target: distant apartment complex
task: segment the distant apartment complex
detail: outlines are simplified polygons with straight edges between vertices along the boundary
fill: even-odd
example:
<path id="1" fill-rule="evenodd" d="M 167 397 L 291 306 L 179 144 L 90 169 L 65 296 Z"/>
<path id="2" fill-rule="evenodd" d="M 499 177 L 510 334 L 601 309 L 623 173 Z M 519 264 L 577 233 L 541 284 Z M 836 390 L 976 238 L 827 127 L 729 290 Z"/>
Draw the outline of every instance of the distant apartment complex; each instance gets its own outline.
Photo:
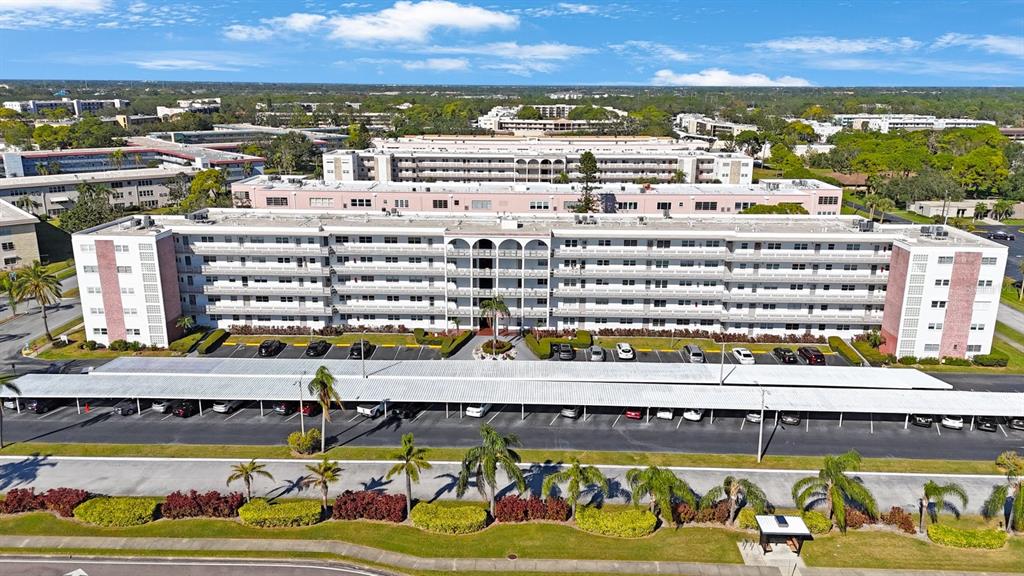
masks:
<path id="1" fill-rule="evenodd" d="M 752 181 L 753 159 L 739 153 L 711 153 L 700 149 L 701 144 L 654 138 L 569 138 L 551 139 L 468 137 L 415 137 L 390 140 L 376 139 L 372 148 L 365 150 L 337 150 L 324 155 L 324 177 L 327 182 L 373 180 L 382 182 L 433 181 L 466 182 L 556 182 L 564 174 L 574 181 L 579 177 L 579 157 L 587 150 L 594 154 L 599 167 L 598 181 L 605 183 L 632 183 L 642 179 L 666 183 L 680 178 L 687 183 L 709 183 L 748 184 Z"/>
<path id="2" fill-rule="evenodd" d="M 565 132 L 585 131 L 617 124 L 628 114 L 624 111 L 605 106 L 600 108 L 607 112 L 608 118 L 599 120 L 569 119 L 570 112 L 578 106 L 569 104 L 538 104 L 530 106 L 539 112 L 541 119 L 528 119 L 516 117 L 524 106 L 497 106 L 476 120 L 476 124 L 479 128 L 501 133 L 526 134 L 547 134 Z"/>
<path id="3" fill-rule="evenodd" d="M 953 128 L 970 128 L 985 125 L 995 126 L 995 121 L 954 118 L 939 118 L 929 115 L 899 114 L 865 114 L 837 114 L 833 116 L 833 123 L 844 128 L 859 130 L 869 130 L 887 133 L 893 130 L 941 130 Z"/>
<path id="4" fill-rule="evenodd" d="M 70 115 L 77 117 L 90 113 L 94 113 L 107 108 L 122 109 L 130 105 L 130 101 L 122 99 L 105 99 L 85 100 L 66 98 L 56 100 L 4 101 L 3 107 L 23 114 L 40 114 L 46 110 L 66 109 Z"/>
<path id="5" fill-rule="evenodd" d="M 5 201 L 0 198 L 0 271 L 8 271 L 31 263 L 40 259 L 40 252 L 38 244 L 36 226 L 40 223 L 35 216 Z"/>
<path id="6" fill-rule="evenodd" d="M 180 144 L 235 146 L 249 142 L 260 140 L 266 140 L 292 132 L 296 132 L 305 136 L 322 151 L 342 145 L 347 138 L 347 133 L 343 134 L 340 128 L 300 128 L 291 129 L 270 127 L 242 123 L 244 124 L 215 124 L 213 130 L 156 132 L 148 135 L 151 137 Z"/>
<path id="7" fill-rule="evenodd" d="M 459 216 L 464 214 L 555 213 L 573 212 L 582 191 L 579 184 L 523 183 L 407 182 L 346 181 L 323 182 L 300 176 L 272 176 L 255 177 L 232 184 L 235 207 L 267 208 L 314 211 L 318 209 L 363 212 L 410 213 L 435 212 Z M 756 205 L 795 204 L 816 215 L 839 215 L 842 189 L 816 180 L 763 180 L 758 184 L 632 184 L 618 183 L 601 185 L 594 192 L 600 211 L 606 213 L 663 215 L 667 216 L 739 213 Z"/>
<path id="8" fill-rule="evenodd" d="M 701 114 L 681 113 L 674 118 L 674 127 L 680 132 L 691 135 L 720 138 L 724 137 L 733 138 L 741 132 L 746 131 L 757 131 L 758 127 L 754 125 L 729 122 L 712 118 Z"/>
<path id="9" fill-rule="evenodd" d="M 882 327 L 889 347 L 905 356 L 966 356 L 989 352 L 1007 247 L 955 229 L 891 225 L 879 226 L 855 217 L 759 217 L 709 216 L 680 219 L 620 215 L 416 216 L 212 209 L 185 216 L 129 217 L 72 235 L 87 336 L 103 343 L 122 338 L 160 345 L 168 342 L 178 310 L 205 325 L 405 327 L 435 329 L 484 325 L 479 303 L 500 293 L 510 309 L 510 326 L 568 329 L 698 329 L 756 334 L 854 335 Z"/>
<path id="10" fill-rule="evenodd" d="M 218 97 L 214 98 L 207 98 L 178 100 L 174 107 L 160 106 L 156 106 L 156 115 L 162 119 L 169 119 L 177 115 L 184 113 L 190 113 L 209 114 L 219 112 L 221 108 L 221 98 Z"/>

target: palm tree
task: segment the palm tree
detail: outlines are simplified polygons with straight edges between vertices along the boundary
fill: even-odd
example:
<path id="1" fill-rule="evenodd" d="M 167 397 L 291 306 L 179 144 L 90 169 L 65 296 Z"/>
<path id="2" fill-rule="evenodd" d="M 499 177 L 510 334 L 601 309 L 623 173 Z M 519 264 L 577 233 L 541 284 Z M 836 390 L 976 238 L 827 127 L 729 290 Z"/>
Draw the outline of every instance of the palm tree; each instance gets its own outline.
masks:
<path id="1" fill-rule="evenodd" d="M 307 465 L 306 468 L 310 473 L 303 481 L 304 486 L 311 486 L 317 488 L 321 491 L 322 503 L 322 509 L 326 512 L 328 505 L 328 493 L 331 485 L 337 483 L 340 479 L 342 469 L 338 463 L 330 460 L 324 455 L 319 463 Z"/>
<path id="2" fill-rule="evenodd" d="M 194 320 L 191 316 L 183 315 L 175 321 L 175 326 L 180 329 L 186 334 L 190 333 L 196 325 Z"/>
<path id="3" fill-rule="evenodd" d="M 46 306 L 56 303 L 61 298 L 62 290 L 60 282 L 55 275 L 46 270 L 37 259 L 28 267 L 22 270 L 16 281 L 16 294 L 18 300 L 34 299 L 40 305 L 45 332 L 48 340 L 53 341 L 48 325 Z"/>
<path id="4" fill-rule="evenodd" d="M 675 170 L 672 175 L 670 179 L 670 183 L 677 183 L 679 184 L 686 183 L 686 173 L 682 170 Z"/>
<path id="5" fill-rule="evenodd" d="M 319 402 L 321 410 L 322 419 L 321 442 L 321 453 L 325 452 L 326 434 L 326 423 L 332 420 L 329 413 L 332 400 L 341 406 L 341 399 L 339 394 L 334 386 L 335 381 L 334 377 L 328 369 L 324 366 L 320 366 L 308 386 L 309 393 Z"/>
<path id="6" fill-rule="evenodd" d="M 247 463 L 241 463 L 233 465 L 231 469 L 232 473 L 227 477 L 227 484 L 229 487 L 232 483 L 240 480 L 244 483 L 246 492 L 246 501 L 251 500 L 252 496 L 251 486 L 253 481 L 257 476 L 266 478 L 273 481 L 274 479 L 271 473 L 265 470 L 265 465 L 257 463 L 254 458 Z"/>
<path id="7" fill-rule="evenodd" d="M 1015 531 L 1024 531 L 1024 457 L 1013 451 L 1006 451 L 999 455 L 994 463 L 1006 476 L 1008 482 L 994 487 L 990 496 L 984 504 L 983 513 L 988 518 L 994 517 L 1001 512 L 1003 512 L 1007 532 Z M 1006 511 L 1006 501 L 1012 497 L 1012 507 Z"/>
<path id="8" fill-rule="evenodd" d="M 389 479 L 400 474 L 404 474 L 406 481 L 407 517 L 411 514 L 412 486 L 414 482 L 418 483 L 421 471 L 431 469 L 432 465 L 425 457 L 428 449 L 416 446 L 414 442 L 414 436 L 411 432 L 402 436 L 402 446 L 401 451 L 392 454 L 392 458 L 399 461 L 388 472 L 385 478 Z"/>
<path id="9" fill-rule="evenodd" d="M 881 214 L 880 219 L 881 223 L 885 221 L 885 214 L 890 211 L 894 209 L 896 206 L 895 202 L 890 198 L 886 197 L 881 197 L 875 204 L 875 209 L 879 210 L 880 214 Z"/>
<path id="10" fill-rule="evenodd" d="M 858 481 L 850 477 L 845 473 L 859 469 L 861 457 L 854 449 L 842 455 L 836 456 L 830 455 L 825 457 L 823 466 L 817 476 L 805 477 L 794 484 L 792 494 L 794 501 L 801 510 L 821 504 L 826 505 L 826 517 L 834 520 L 835 524 L 845 533 L 846 527 L 846 503 L 856 503 L 862 506 L 871 518 L 877 517 L 877 503 L 869 490 Z"/>
<path id="11" fill-rule="evenodd" d="M 954 504 L 945 502 L 947 498 L 953 497 L 959 500 L 962 508 L 967 506 L 968 497 L 963 487 L 957 483 L 950 483 L 941 485 L 930 480 L 923 485 L 923 495 L 919 509 L 919 532 L 924 532 L 924 507 L 928 508 L 930 518 L 933 523 L 938 523 L 938 515 L 944 509 L 949 508 L 958 518 L 961 512 Z"/>
<path id="12" fill-rule="evenodd" d="M 645 468 L 635 468 L 626 472 L 626 479 L 632 492 L 632 499 L 635 506 L 646 496 L 650 498 L 650 510 L 657 515 L 668 516 L 675 525 L 675 518 L 671 511 L 673 501 L 678 500 L 696 508 L 697 502 L 692 489 L 686 481 L 678 477 L 671 470 L 654 466 L 649 466 Z"/>
<path id="13" fill-rule="evenodd" d="M 17 275 L 12 272 L 0 274 L 0 291 L 7 297 L 9 306 L 11 311 L 11 317 L 16 316 L 16 308 L 19 301 L 17 294 Z"/>
<path id="14" fill-rule="evenodd" d="M 117 149 L 112 151 L 110 155 L 110 159 L 111 163 L 115 169 L 120 170 L 124 164 L 125 154 L 122 149 Z"/>
<path id="15" fill-rule="evenodd" d="M 19 388 L 10 381 L 10 378 L 2 378 L 0 381 L 0 392 L 11 392 L 16 396 L 21 394 Z M 0 450 L 2 450 L 5 446 L 3 438 L 3 411 L 0 407 Z M 18 400 L 15 396 L 14 402 L 18 402 Z"/>
<path id="16" fill-rule="evenodd" d="M 1020 284 L 1020 289 L 1018 295 L 1018 300 L 1024 299 L 1024 280 L 1023 278 Z M 1024 274 L 1024 261 L 1021 261 L 1018 265 L 1018 272 L 1019 270 L 1023 276 Z"/>
<path id="17" fill-rule="evenodd" d="M 456 495 L 461 498 L 467 491 L 471 477 L 474 479 L 480 493 L 488 499 L 492 517 L 495 512 L 495 496 L 497 480 L 497 467 L 501 467 L 509 480 L 514 482 L 521 493 L 526 489 L 525 478 L 518 465 L 521 461 L 521 457 L 513 448 L 522 445 L 515 434 L 503 436 L 487 423 L 481 425 L 480 432 L 482 443 L 468 450 L 464 457 L 456 487 Z"/>
<path id="18" fill-rule="evenodd" d="M 481 302 L 480 307 L 481 313 L 490 317 L 490 322 L 493 332 L 492 349 L 491 349 L 493 355 L 496 350 L 498 327 L 497 323 L 499 317 L 507 317 L 509 314 L 509 309 L 503 299 L 500 295 L 496 295 L 492 298 Z"/>
<path id="19" fill-rule="evenodd" d="M 557 472 L 545 477 L 541 489 L 542 497 L 547 498 L 555 484 L 566 483 L 567 487 L 565 498 L 571 508 L 572 517 L 575 517 L 578 502 L 580 497 L 581 487 L 595 485 L 603 494 L 608 495 L 610 490 L 607 478 L 595 466 L 582 466 L 578 458 L 574 457 L 570 465 Z"/>
<path id="20" fill-rule="evenodd" d="M 992 209 L 992 214 L 996 219 L 1003 220 L 1013 213 L 1014 203 L 1011 201 L 1006 199 L 1002 199 L 994 202 Z"/>
<path id="21" fill-rule="evenodd" d="M 34 200 L 30 195 L 26 194 L 17 198 L 14 203 L 17 207 L 30 213 L 35 214 L 34 209 L 39 206 L 39 203 Z"/>
<path id="22" fill-rule="evenodd" d="M 762 489 L 754 483 L 744 478 L 737 478 L 730 475 L 725 478 L 722 484 L 711 489 L 702 497 L 701 507 L 712 505 L 724 497 L 729 500 L 729 523 L 734 524 L 740 508 L 744 506 L 749 506 L 758 514 L 763 514 L 768 506 L 768 500 Z"/>
<path id="23" fill-rule="evenodd" d="M 973 212 L 973 216 L 975 220 L 979 220 L 985 217 L 989 212 L 989 206 L 984 202 L 977 202 L 974 207 Z"/>
<path id="24" fill-rule="evenodd" d="M 864 196 L 863 205 L 870 211 L 868 216 L 869 220 L 873 220 L 874 215 L 878 201 L 883 197 L 877 194 L 868 194 Z"/>
<path id="25" fill-rule="evenodd" d="M 35 167 L 37 175 L 49 175 L 49 166 L 44 162 L 39 161 L 35 163 Z"/>

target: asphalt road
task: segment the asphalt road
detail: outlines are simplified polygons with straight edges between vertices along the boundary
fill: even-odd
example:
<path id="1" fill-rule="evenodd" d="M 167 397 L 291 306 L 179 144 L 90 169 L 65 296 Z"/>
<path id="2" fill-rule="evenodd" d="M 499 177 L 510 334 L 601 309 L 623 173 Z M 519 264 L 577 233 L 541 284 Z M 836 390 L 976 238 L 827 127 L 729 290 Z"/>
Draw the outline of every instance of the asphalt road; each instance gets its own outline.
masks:
<path id="1" fill-rule="evenodd" d="M 977 233 L 984 235 L 996 231 L 1002 231 L 1015 236 L 1014 241 L 998 241 L 998 243 L 1008 246 L 1008 254 L 1005 275 L 1017 280 L 1022 278 L 1020 267 L 1021 262 L 1024 261 L 1024 234 L 1019 231 L 1022 228 L 1018 226 L 996 225 L 981 225 L 977 227 Z"/>
<path id="2" fill-rule="evenodd" d="M 0 576 L 140 576 L 306 576 L 350 575 L 367 576 L 382 575 L 388 573 L 336 564 L 320 564 L 300 562 L 248 561 L 182 559 L 122 559 L 14 557 L 0 558 Z"/>
<path id="3" fill-rule="evenodd" d="M 33 301 L 20 302 L 17 307 L 19 315 L 12 319 L 7 319 L 10 315 L 9 305 L 6 298 L 1 298 L 0 303 L 0 318 L 5 320 L 0 326 L 0 373 L 9 373 L 12 369 L 12 363 L 16 363 L 18 373 L 43 368 L 50 363 L 44 361 L 24 358 L 20 352 L 24 344 L 45 333 L 39 306 Z M 76 297 L 71 299 L 64 299 L 60 304 L 47 308 L 47 320 L 52 330 L 82 315 L 80 300 Z M 62 288 L 66 291 L 78 286 L 77 276 L 73 276 L 61 282 Z"/>

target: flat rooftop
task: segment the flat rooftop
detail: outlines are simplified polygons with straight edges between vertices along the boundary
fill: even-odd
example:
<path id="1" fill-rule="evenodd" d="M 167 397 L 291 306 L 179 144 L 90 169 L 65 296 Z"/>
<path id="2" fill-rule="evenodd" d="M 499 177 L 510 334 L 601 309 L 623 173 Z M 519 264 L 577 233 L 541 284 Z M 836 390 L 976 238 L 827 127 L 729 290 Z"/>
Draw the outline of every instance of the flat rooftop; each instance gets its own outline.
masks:
<path id="1" fill-rule="evenodd" d="M 9 226 L 27 224 L 34 224 L 39 221 L 36 217 L 6 201 L 0 199 L 0 225 Z"/>
<path id="2" fill-rule="evenodd" d="M 90 172 L 4 178 L 0 180 L 0 190 L 6 190 L 53 185 L 75 185 L 79 183 L 94 182 L 106 182 L 170 177 L 182 173 L 191 175 L 200 169 L 192 166 L 174 166 L 169 167 L 130 169 Z"/>

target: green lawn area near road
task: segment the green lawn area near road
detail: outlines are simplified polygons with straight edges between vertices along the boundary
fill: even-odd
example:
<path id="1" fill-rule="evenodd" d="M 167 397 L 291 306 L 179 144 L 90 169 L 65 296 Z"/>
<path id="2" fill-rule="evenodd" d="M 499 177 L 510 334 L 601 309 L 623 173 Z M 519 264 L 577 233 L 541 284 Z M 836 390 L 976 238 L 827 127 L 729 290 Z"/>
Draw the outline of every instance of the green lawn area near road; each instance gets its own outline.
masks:
<path id="1" fill-rule="evenodd" d="M 1024 312 L 1024 301 L 1020 298 L 1018 289 L 1013 286 L 1013 281 L 1009 278 L 1005 278 L 1001 290 L 1001 303 L 1005 304 L 1019 311 Z"/>
<path id="2" fill-rule="evenodd" d="M 1024 538 L 1013 537 L 1002 550 L 971 550 L 940 546 L 911 536 L 885 532 L 864 530 L 860 531 L 850 531 L 845 535 L 835 534 L 815 537 L 814 541 L 806 543 L 801 554 L 808 566 L 845 568 L 941 570 L 952 571 L 1024 572 Z"/>
<path id="3" fill-rule="evenodd" d="M 86 340 L 84 328 L 67 334 L 72 343 L 60 348 L 52 347 L 39 353 L 36 357 L 45 360 L 68 360 L 91 359 L 108 359 L 131 355 L 142 356 L 168 356 L 175 354 L 168 350 L 149 350 L 137 352 L 123 351 L 113 351 L 105 348 L 93 350 L 83 349 L 78 346 Z M 58 333 L 54 332 L 55 338 Z M 79 319 L 78 324 L 83 320 Z"/>
<path id="4" fill-rule="evenodd" d="M 584 463 L 597 465 L 706 467 L 721 468 L 725 472 L 738 469 L 789 469 L 818 470 L 822 464 L 823 457 L 766 455 L 761 463 L 757 463 L 755 455 L 737 454 L 712 454 L 652 452 L 552 450 L 523 449 L 518 451 L 524 462 L 568 462 L 576 456 Z M 13 443 L 0 451 L 2 455 L 48 456 L 127 457 L 198 458 L 236 458 L 240 460 L 271 458 L 294 458 L 288 448 L 282 445 L 264 446 L 163 444 L 156 445 L 138 444 L 29 443 Z M 1000 473 L 991 461 L 931 459 L 881 458 L 863 458 L 863 471 L 906 473 L 937 473 L 996 474 Z M 328 449 L 328 457 L 340 460 L 390 460 L 396 451 L 395 447 L 358 447 L 346 446 Z M 432 447 L 427 456 L 431 461 L 461 461 L 465 453 L 464 448 Z"/>
<path id="5" fill-rule="evenodd" d="M 382 334 L 368 333 L 364 335 L 360 333 L 347 333 L 340 336 L 323 337 L 319 336 L 285 336 L 263 335 L 230 335 L 222 345 L 252 344 L 257 345 L 266 340 L 279 340 L 287 344 L 305 346 L 312 340 L 325 340 L 331 344 L 345 346 L 350 345 L 363 339 L 372 344 L 380 346 L 417 346 L 414 334 Z"/>
<path id="6" fill-rule="evenodd" d="M 700 347 L 705 353 L 714 354 L 721 352 L 721 344 L 709 339 L 654 337 L 631 337 L 601 336 L 595 338 L 595 344 L 607 349 L 613 349 L 616 343 L 623 342 L 628 343 L 636 349 L 642 351 L 655 350 L 664 351 L 678 350 L 689 344 L 694 344 Z M 728 350 L 739 347 L 749 348 L 753 352 L 769 352 L 776 347 L 795 349 L 801 346 L 810 346 L 818 348 L 824 353 L 832 353 L 831 347 L 823 344 L 759 343 L 729 343 Z M 708 359 L 709 363 L 714 359 Z"/>
<path id="7" fill-rule="evenodd" d="M 83 323 L 84 319 L 81 317 L 77 317 L 61 325 L 55 327 L 51 325 L 51 334 L 56 338 L 60 335 Z M 47 338 L 45 334 L 29 342 L 32 348 L 37 348 L 47 342 Z"/>

